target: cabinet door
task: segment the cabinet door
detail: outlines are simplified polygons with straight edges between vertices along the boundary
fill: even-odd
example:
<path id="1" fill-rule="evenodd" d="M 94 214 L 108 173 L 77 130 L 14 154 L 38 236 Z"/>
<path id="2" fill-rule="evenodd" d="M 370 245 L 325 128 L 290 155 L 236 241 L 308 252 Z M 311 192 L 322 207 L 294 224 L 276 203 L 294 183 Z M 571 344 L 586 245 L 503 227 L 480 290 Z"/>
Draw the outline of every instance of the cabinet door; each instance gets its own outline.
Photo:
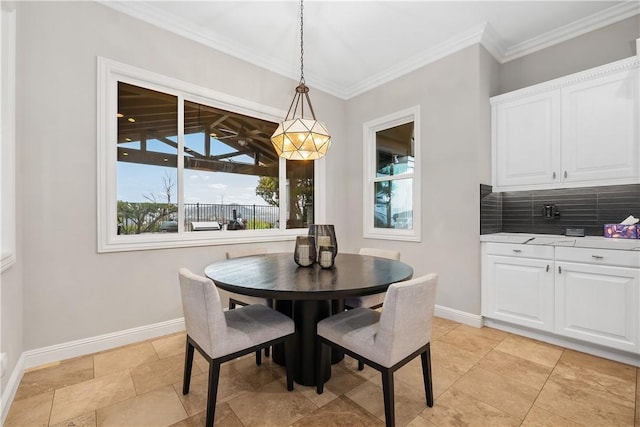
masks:
<path id="1" fill-rule="evenodd" d="M 555 91 L 512 101 L 505 102 L 495 105 L 493 109 L 493 118 L 494 186 L 503 187 L 525 186 L 535 184 L 550 184 L 560 179 L 558 175 L 560 154 L 559 147 L 560 126 L 559 93 Z"/>
<path id="2" fill-rule="evenodd" d="M 548 260 L 533 259 L 488 255 L 484 267 L 486 269 L 484 279 L 486 307 L 483 307 L 483 316 L 496 319 L 541 330 L 553 331 L 554 292 L 553 262 Z"/>
<path id="3" fill-rule="evenodd" d="M 639 149 L 637 84 L 638 67 L 628 70 L 621 71 L 598 78 L 588 80 L 562 89 L 562 182 L 600 181 L 600 183 L 630 183 L 639 178 Z"/>
<path id="4" fill-rule="evenodd" d="M 555 333 L 623 350 L 637 352 L 639 348 L 638 339 L 639 318 L 638 311 L 640 300 L 639 292 L 640 274 L 638 269 L 564 262 L 556 262 L 556 294 Z"/>

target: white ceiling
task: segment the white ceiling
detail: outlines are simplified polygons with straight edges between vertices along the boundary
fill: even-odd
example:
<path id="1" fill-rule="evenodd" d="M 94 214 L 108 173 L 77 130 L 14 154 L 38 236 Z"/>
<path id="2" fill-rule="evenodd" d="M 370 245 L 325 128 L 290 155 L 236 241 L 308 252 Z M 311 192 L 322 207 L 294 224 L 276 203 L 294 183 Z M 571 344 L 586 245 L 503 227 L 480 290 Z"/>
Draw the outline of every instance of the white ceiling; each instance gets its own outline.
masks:
<path id="1" fill-rule="evenodd" d="M 502 63 L 640 13 L 640 0 L 627 1 L 344 1 L 308 0 L 304 2 L 304 74 L 307 85 L 346 99 L 400 76 L 479 41 Z M 299 2 L 294 0 L 268 1 L 115 1 L 103 0 L 102 4 L 296 80 L 300 79 L 300 63 Z"/>

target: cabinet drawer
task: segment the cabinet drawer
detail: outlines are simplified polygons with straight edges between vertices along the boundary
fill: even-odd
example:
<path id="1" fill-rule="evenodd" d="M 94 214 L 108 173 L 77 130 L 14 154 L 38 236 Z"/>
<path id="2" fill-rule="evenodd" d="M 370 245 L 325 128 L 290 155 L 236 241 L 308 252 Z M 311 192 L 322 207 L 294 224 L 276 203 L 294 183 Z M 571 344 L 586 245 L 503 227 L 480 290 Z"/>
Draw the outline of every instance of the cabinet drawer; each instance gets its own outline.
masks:
<path id="1" fill-rule="evenodd" d="M 640 268 L 640 251 L 609 250 L 605 249 L 577 248 L 556 247 L 555 257 L 557 261 L 562 261 L 605 265 Z"/>
<path id="2" fill-rule="evenodd" d="M 530 245 L 518 244 L 500 243 L 486 242 L 486 249 L 488 255 L 493 255 L 520 257 L 542 259 L 553 259 L 554 255 L 554 248 L 550 246 Z"/>

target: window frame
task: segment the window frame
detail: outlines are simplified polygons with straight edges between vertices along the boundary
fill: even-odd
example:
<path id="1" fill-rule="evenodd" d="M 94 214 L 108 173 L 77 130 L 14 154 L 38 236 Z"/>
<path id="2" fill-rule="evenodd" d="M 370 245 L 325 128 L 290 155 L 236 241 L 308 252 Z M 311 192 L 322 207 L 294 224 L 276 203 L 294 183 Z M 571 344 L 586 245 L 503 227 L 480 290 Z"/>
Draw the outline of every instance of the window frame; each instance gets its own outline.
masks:
<path id="1" fill-rule="evenodd" d="M 421 242 L 421 203 L 420 199 L 421 189 L 421 156 L 420 106 L 418 105 L 363 123 L 363 221 L 363 238 Z M 412 174 L 408 173 L 398 175 L 378 177 L 376 175 L 376 133 L 394 127 L 405 124 L 414 122 L 414 168 Z M 375 183 L 383 181 L 392 181 L 412 178 L 412 229 L 381 228 L 374 225 L 375 197 Z"/>
<path id="2" fill-rule="evenodd" d="M 281 110 L 219 92 L 102 57 L 97 57 L 97 224 L 98 235 L 97 248 L 98 253 L 185 247 L 294 240 L 296 235 L 307 234 L 307 228 L 286 229 L 286 206 L 280 206 L 280 228 L 263 230 L 244 230 L 240 232 L 212 231 L 187 232 L 182 221 L 178 220 L 178 233 L 161 233 L 130 235 L 117 235 L 117 112 L 118 98 L 117 85 L 118 81 L 173 95 L 178 98 L 178 152 L 182 154 L 184 147 L 184 101 L 196 102 L 266 120 L 277 122 L 286 114 Z M 326 199 L 324 181 L 325 167 L 323 159 L 314 162 L 314 222 L 322 222 L 325 215 L 324 209 L 320 209 Z M 179 213 L 184 205 L 184 165 L 179 155 L 177 169 L 177 186 Z M 286 194 L 286 159 L 280 159 L 280 194 Z M 281 204 L 286 203 L 285 198 L 280 198 Z"/>
<path id="3" fill-rule="evenodd" d="M 16 119 L 15 114 L 16 100 L 15 96 L 16 86 L 16 10 L 12 7 L 3 3 L 0 10 L 1 17 L 0 26 L 1 41 L 0 52 L 1 57 L 0 84 L 0 126 L 2 130 L 0 138 L 0 178 L 1 182 L 0 195 L 0 218 L 0 272 L 4 272 L 17 263 L 16 246 L 16 180 L 15 133 Z"/>

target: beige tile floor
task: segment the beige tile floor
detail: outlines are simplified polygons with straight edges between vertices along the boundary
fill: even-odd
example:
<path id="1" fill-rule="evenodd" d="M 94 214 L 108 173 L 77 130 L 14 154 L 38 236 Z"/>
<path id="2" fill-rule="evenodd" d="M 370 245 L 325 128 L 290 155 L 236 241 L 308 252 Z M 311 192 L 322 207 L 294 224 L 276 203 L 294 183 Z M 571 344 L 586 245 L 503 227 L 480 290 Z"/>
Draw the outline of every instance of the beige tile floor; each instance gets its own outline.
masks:
<path id="1" fill-rule="evenodd" d="M 478 329 L 436 317 L 432 336 L 432 358 L 435 404 L 432 409 L 425 406 L 419 357 L 396 373 L 396 421 L 399 426 L 640 426 L 640 369 L 488 328 Z M 199 357 L 194 365 L 191 392 L 186 397 L 181 394 L 184 345 L 184 334 L 175 334 L 37 368 L 25 373 L 4 426 L 137 426 L 203 426 L 206 404 L 207 363 Z M 323 395 L 317 395 L 314 388 L 296 385 L 293 392 L 286 392 L 283 369 L 268 359 L 258 368 L 251 355 L 224 364 L 221 373 L 216 420 L 218 426 L 368 426 L 385 425 L 381 385 L 378 373 L 369 368 L 358 372 L 356 362 L 349 358 L 335 365 Z"/>

